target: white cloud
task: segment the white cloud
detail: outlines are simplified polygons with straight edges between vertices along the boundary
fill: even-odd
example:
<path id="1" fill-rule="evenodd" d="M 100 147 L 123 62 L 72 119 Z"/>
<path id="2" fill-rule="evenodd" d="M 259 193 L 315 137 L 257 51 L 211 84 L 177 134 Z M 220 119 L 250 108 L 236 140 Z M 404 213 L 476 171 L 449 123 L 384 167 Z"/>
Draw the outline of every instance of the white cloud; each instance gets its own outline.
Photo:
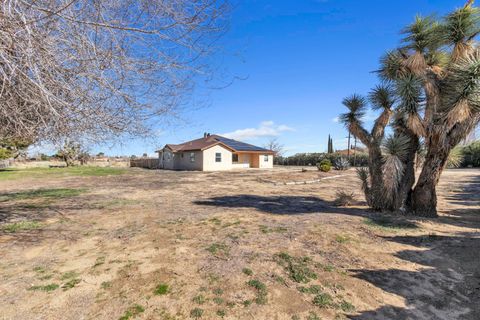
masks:
<path id="1" fill-rule="evenodd" d="M 339 117 L 338 116 L 332 119 L 332 121 L 336 123 L 340 122 L 339 121 Z"/>
<path id="2" fill-rule="evenodd" d="M 294 129 L 286 125 L 277 125 L 272 121 L 264 121 L 256 128 L 248 128 L 235 130 L 235 131 L 222 134 L 222 136 L 233 139 L 242 140 L 249 140 L 264 137 L 274 137 L 278 136 L 283 132 L 294 131 Z"/>

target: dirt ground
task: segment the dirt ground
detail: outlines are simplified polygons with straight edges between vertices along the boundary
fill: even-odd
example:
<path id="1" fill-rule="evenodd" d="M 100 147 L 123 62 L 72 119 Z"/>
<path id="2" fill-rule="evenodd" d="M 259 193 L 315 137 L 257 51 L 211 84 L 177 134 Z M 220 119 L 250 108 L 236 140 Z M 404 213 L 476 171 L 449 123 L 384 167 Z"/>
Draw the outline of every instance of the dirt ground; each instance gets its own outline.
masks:
<path id="1" fill-rule="evenodd" d="M 299 168 L 283 168 L 213 173 L 146 170 L 134 168 L 115 172 L 71 174 L 65 168 L 65 174 L 38 172 L 0 177 L 0 319 L 7 319 L 310 319 L 480 319 L 480 169 L 446 170 L 439 187 L 440 219 L 416 219 L 375 214 L 366 209 L 354 171 L 328 173 L 339 177 L 303 185 L 275 185 L 275 181 L 318 179 L 319 173 L 314 170 L 301 173 Z M 358 201 L 349 208 L 334 207 L 332 203 L 338 190 L 354 192 Z"/>

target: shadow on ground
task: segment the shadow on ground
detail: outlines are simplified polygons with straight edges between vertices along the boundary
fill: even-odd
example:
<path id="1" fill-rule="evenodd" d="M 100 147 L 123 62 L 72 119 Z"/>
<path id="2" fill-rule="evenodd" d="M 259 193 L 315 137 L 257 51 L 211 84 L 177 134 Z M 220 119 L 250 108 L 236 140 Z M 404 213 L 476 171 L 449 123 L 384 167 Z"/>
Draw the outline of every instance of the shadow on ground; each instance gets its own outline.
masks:
<path id="1" fill-rule="evenodd" d="M 375 310 L 366 311 L 348 318 L 357 320 L 386 319 L 435 319 L 450 320 L 454 319 L 473 320 L 480 320 L 480 232 L 457 232 L 451 236 L 439 236 L 433 235 L 384 237 L 385 240 L 412 246 L 418 249 L 400 251 L 395 256 L 401 259 L 421 265 L 418 271 L 392 269 L 384 270 L 352 270 L 357 278 L 367 281 L 383 290 L 404 297 L 407 308 L 400 308 L 395 306 L 387 305 Z M 468 181 L 462 183 L 461 187 L 448 192 L 444 198 L 450 203 L 463 206 L 463 208 L 447 212 L 449 216 L 442 216 L 435 221 L 440 224 L 448 224 L 471 229 L 480 229 L 480 178 L 476 176 Z"/>
<path id="2" fill-rule="evenodd" d="M 477 207 L 477 211 L 480 204 L 480 175 L 475 175 L 471 177 L 470 176 L 469 180 L 458 183 L 458 187 L 450 191 L 446 194 L 445 199 L 450 203 L 456 205 Z"/>
<path id="3" fill-rule="evenodd" d="M 478 259 L 480 250 L 480 235 L 467 233 L 457 237 L 441 236 L 406 236 L 384 237 L 388 240 L 417 247 L 422 250 L 406 250 L 398 252 L 396 256 L 401 259 L 416 263 L 422 266 L 418 271 L 411 271 L 394 269 L 382 270 L 350 270 L 356 273 L 355 277 L 369 282 L 385 291 L 404 297 L 408 308 L 400 308 L 388 305 L 372 311 L 367 311 L 355 316 L 351 316 L 350 319 L 362 320 L 373 319 L 454 319 L 477 320 L 480 313 L 480 264 Z"/>
<path id="4" fill-rule="evenodd" d="M 315 213 L 337 213 L 364 216 L 368 213 L 364 210 L 349 208 L 340 208 L 334 207 L 329 203 L 317 197 L 285 196 L 264 196 L 250 195 L 242 194 L 244 195 L 223 196 L 210 198 L 206 200 L 202 200 L 194 201 L 194 204 L 200 205 L 233 208 L 254 208 L 262 212 L 281 215 L 297 215 Z"/>
<path id="5" fill-rule="evenodd" d="M 478 320 L 480 313 L 480 260 L 480 232 L 466 232 L 448 236 L 418 235 L 382 237 L 386 240 L 411 246 L 412 250 L 404 250 L 397 253 L 397 258 L 420 265 L 417 270 L 386 269 L 382 270 L 351 270 L 357 278 L 364 280 L 387 292 L 403 297 L 407 307 L 403 308 L 391 305 L 385 305 L 375 310 L 370 310 L 354 315 L 350 315 L 349 319 L 362 320 L 405 319 Z M 374 216 L 367 211 L 358 209 L 332 207 L 331 204 L 317 197 L 282 196 L 235 195 L 216 197 L 193 202 L 198 205 L 213 206 L 229 208 L 254 208 L 265 213 L 284 215 L 296 215 L 316 213 L 336 213 L 360 216 Z M 480 221 L 478 213 L 477 190 L 480 186 L 477 181 L 469 181 L 473 184 L 465 185 L 458 194 L 452 193 L 447 196 L 447 201 L 460 201 L 469 207 L 450 212 L 451 216 L 435 219 L 436 223 L 480 228 Z"/>

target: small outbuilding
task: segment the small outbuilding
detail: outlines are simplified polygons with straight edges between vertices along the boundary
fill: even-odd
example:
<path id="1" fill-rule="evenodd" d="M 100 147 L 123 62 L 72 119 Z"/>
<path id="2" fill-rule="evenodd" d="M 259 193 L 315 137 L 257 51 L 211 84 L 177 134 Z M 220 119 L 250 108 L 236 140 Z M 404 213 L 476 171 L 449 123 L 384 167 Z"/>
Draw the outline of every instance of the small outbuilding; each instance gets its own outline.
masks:
<path id="1" fill-rule="evenodd" d="M 246 168 L 273 168 L 273 159 L 275 152 L 264 148 L 216 135 L 204 134 L 203 138 L 198 139 L 179 144 L 167 144 L 160 150 L 155 151 L 159 154 L 160 164 L 160 168 L 166 169 L 177 170 L 217 171 Z"/>

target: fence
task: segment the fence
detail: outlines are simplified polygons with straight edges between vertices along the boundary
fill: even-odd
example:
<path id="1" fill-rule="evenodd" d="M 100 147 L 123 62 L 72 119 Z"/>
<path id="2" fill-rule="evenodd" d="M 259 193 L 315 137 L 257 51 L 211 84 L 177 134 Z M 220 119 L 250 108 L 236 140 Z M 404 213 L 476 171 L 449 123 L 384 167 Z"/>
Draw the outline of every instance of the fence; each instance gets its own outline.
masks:
<path id="1" fill-rule="evenodd" d="M 158 158 L 141 158 L 137 159 L 131 159 L 130 162 L 130 166 L 133 167 L 138 167 L 150 169 L 160 169 L 160 159 Z"/>

